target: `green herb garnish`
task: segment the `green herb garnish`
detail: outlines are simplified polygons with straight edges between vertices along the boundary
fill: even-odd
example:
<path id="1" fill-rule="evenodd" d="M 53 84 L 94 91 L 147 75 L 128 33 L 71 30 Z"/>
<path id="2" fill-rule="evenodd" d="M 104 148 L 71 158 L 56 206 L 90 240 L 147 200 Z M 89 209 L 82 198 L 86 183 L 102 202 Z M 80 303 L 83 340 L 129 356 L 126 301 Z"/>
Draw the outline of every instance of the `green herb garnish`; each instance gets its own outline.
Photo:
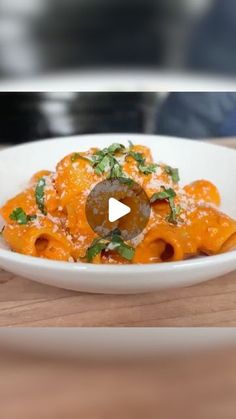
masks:
<path id="1" fill-rule="evenodd" d="M 114 143 L 107 147 L 101 150 L 96 151 L 91 157 L 91 159 L 80 155 L 79 153 L 74 153 L 71 158 L 71 162 L 75 162 L 79 157 L 89 162 L 92 166 L 96 174 L 100 175 L 108 171 L 108 179 L 121 178 L 125 178 L 122 167 L 116 157 L 116 153 L 120 152 L 126 154 L 126 157 L 130 156 L 135 159 L 138 164 L 138 167 L 141 172 L 147 175 L 155 172 L 157 165 L 155 164 L 146 164 L 145 158 L 142 153 L 132 151 L 133 145 L 129 140 L 129 145 L 128 149 L 123 145 L 119 143 Z"/>
<path id="2" fill-rule="evenodd" d="M 181 207 L 175 205 L 174 199 L 176 195 L 175 191 L 171 188 L 166 189 L 163 185 L 162 187 L 162 191 L 153 194 L 150 200 L 151 204 L 157 201 L 166 200 L 168 200 L 170 208 L 170 213 L 167 218 L 167 221 L 173 224 L 177 224 L 177 217 L 180 213 L 181 209 Z"/>
<path id="3" fill-rule="evenodd" d="M 95 239 L 87 250 L 86 254 L 86 258 L 89 263 L 91 263 L 96 256 L 102 252 L 102 250 L 105 250 L 107 246 L 107 241 L 104 239 Z"/>
<path id="4" fill-rule="evenodd" d="M 130 246 L 123 241 L 120 231 L 118 229 L 113 232 L 106 238 L 95 239 L 91 245 L 87 250 L 86 254 L 86 258 L 89 263 L 91 263 L 95 257 L 99 254 L 104 250 L 111 250 L 115 251 L 124 258 L 128 260 L 132 260 L 134 256 L 135 250 Z"/>
<path id="5" fill-rule="evenodd" d="M 95 173 L 99 175 L 103 173 L 108 170 L 111 166 L 111 157 L 113 157 L 108 155 L 108 154 L 105 154 L 98 162 L 94 163 L 95 169 Z"/>
<path id="6" fill-rule="evenodd" d="M 138 167 L 139 171 L 140 171 L 146 175 L 150 174 L 155 172 L 156 170 L 157 165 L 155 164 L 146 164 L 146 162 L 145 158 L 141 153 L 137 152 L 129 151 L 127 155 L 128 156 L 130 156 L 135 159 L 138 164 Z"/>
<path id="7" fill-rule="evenodd" d="M 121 166 L 116 160 L 112 161 L 112 159 L 110 163 L 111 167 L 109 179 L 112 179 L 124 177 L 124 174 Z"/>
<path id="8" fill-rule="evenodd" d="M 10 219 L 11 219 L 17 222 L 18 224 L 23 225 L 27 224 L 27 223 L 36 219 L 36 215 L 27 215 L 23 209 L 19 207 L 14 210 L 13 211 L 10 215 Z"/>
<path id="9" fill-rule="evenodd" d="M 171 211 L 168 217 L 167 216 L 167 221 L 173 224 L 176 224 L 177 222 L 177 218 L 180 213 L 181 213 L 181 209 L 180 205 L 176 206 L 174 202 L 173 198 L 168 200 L 170 205 Z"/>
<path id="10" fill-rule="evenodd" d="M 180 179 L 179 176 L 179 170 L 177 168 L 173 168 L 170 166 L 165 166 L 164 169 L 165 173 L 171 176 L 172 180 L 174 183 L 178 183 Z"/>
<path id="11" fill-rule="evenodd" d="M 79 159 L 79 158 L 84 160 L 90 163 L 91 165 L 92 161 L 88 158 L 87 157 L 80 155 L 82 154 L 75 152 L 77 153 L 74 153 L 71 157 L 71 159 L 72 163 L 77 162 L 75 161 Z"/>
<path id="12" fill-rule="evenodd" d="M 71 157 L 71 161 L 74 162 L 79 158 L 83 159 L 90 163 L 94 169 L 95 173 L 98 175 L 102 175 L 103 173 L 108 172 L 107 179 L 121 179 L 122 183 L 131 184 L 132 180 L 126 177 L 119 162 L 115 156 L 117 152 L 122 152 L 123 154 L 126 150 L 125 146 L 119 143 L 114 143 L 107 147 L 101 150 L 96 151 L 91 157 L 91 159 L 83 156 L 79 153 L 74 153 Z"/>
<path id="13" fill-rule="evenodd" d="M 128 156 L 130 156 L 140 164 L 145 165 L 145 160 L 144 156 L 140 153 L 139 152 L 129 151 L 128 154 Z"/>
<path id="14" fill-rule="evenodd" d="M 128 140 L 129 148 L 130 152 L 134 146 L 135 145 L 131 142 L 133 141 Z"/>
<path id="15" fill-rule="evenodd" d="M 94 168 L 96 174 L 100 175 L 104 173 L 104 172 L 108 172 L 108 179 L 126 178 L 123 172 L 122 167 L 119 162 L 116 158 L 115 156 L 117 152 L 125 152 L 125 148 L 124 145 L 118 143 L 114 143 L 109 146 L 109 147 L 102 150 L 97 151 L 92 157 L 92 164 Z"/>
<path id="16" fill-rule="evenodd" d="M 35 193 L 35 197 L 37 205 L 41 212 L 45 215 L 47 214 L 47 212 L 45 208 L 45 203 L 44 190 L 46 185 L 46 181 L 44 177 L 40 178 L 36 186 Z"/>
<path id="17" fill-rule="evenodd" d="M 112 233 L 110 244 L 109 242 L 108 249 L 109 249 L 117 251 L 122 257 L 128 260 L 132 260 L 134 256 L 135 251 L 134 248 L 133 248 L 125 243 L 121 237 L 121 236 L 119 231 Z"/>
<path id="18" fill-rule="evenodd" d="M 134 185 L 134 183 L 133 179 L 124 177 L 119 177 L 119 182 L 127 185 L 130 186 Z"/>
<path id="19" fill-rule="evenodd" d="M 120 151 L 124 151 L 125 150 L 125 146 L 119 143 L 114 143 L 110 145 L 107 150 L 108 150 L 108 153 L 113 154 Z"/>
<path id="20" fill-rule="evenodd" d="M 176 195 L 175 191 L 171 188 L 167 189 L 163 186 L 162 187 L 163 190 L 159 192 L 153 194 L 150 200 L 151 203 L 155 203 L 154 202 L 166 199 L 173 199 Z"/>
<path id="21" fill-rule="evenodd" d="M 148 174 L 155 173 L 157 165 L 156 164 L 142 165 L 140 164 L 138 167 L 140 171 L 147 175 Z"/>

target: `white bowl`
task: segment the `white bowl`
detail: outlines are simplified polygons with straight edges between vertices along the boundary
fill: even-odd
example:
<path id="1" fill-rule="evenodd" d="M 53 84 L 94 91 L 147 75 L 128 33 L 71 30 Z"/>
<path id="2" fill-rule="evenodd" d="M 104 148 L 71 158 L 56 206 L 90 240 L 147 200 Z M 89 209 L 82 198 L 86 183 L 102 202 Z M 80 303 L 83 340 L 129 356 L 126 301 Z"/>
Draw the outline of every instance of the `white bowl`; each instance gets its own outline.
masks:
<path id="1" fill-rule="evenodd" d="M 0 79 L 0 91 L 9 92 L 14 92 L 18 91 L 23 92 L 29 91 L 32 92 L 63 92 L 67 95 L 70 92 L 130 92 L 161 92 L 165 94 L 168 92 L 190 91 L 188 92 L 198 91 L 217 92 L 236 91 L 236 82 L 235 77 L 229 77 L 193 72 L 183 72 L 157 68 L 153 70 L 149 69 L 136 68 L 128 69 L 115 68 L 108 70 L 96 68 L 92 69 L 87 68 L 86 71 L 82 70 L 57 72 L 51 73 L 19 79 L 13 78 L 4 78 L 3 82 Z"/>
<path id="2" fill-rule="evenodd" d="M 185 184 L 194 180 L 204 178 L 214 182 L 219 188 L 222 198 L 222 210 L 231 216 L 236 218 L 235 180 L 236 176 L 236 151 L 207 143 L 196 141 L 166 137 L 130 134 L 98 134 L 73 137 L 35 142 L 13 147 L 0 152 L 0 205 L 24 187 L 32 174 L 42 169 L 54 169 L 57 162 L 68 153 L 78 150 L 85 150 L 92 146 L 104 147 L 113 142 L 120 142 L 126 144 L 129 139 L 134 143 L 145 144 L 151 148 L 155 159 L 163 161 L 180 169 L 181 184 Z M 84 264 L 74 264 L 47 260 L 22 255 L 11 252 L 2 242 L 0 248 L 0 266 L 13 273 L 39 282 L 59 287 L 81 291 L 104 293 L 130 293 L 147 292 L 176 287 L 188 286 L 226 274 L 236 269 L 236 251 L 209 257 L 201 257 L 185 261 L 146 265 L 135 265 L 115 266 Z"/>

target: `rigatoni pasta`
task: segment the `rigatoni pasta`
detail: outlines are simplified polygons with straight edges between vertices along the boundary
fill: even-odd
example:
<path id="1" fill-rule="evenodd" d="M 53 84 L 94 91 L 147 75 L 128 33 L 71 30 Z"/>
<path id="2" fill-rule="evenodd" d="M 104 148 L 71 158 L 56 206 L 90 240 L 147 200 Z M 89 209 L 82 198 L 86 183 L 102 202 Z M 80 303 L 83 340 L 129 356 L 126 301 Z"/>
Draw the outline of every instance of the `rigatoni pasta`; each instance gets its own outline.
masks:
<path id="1" fill-rule="evenodd" d="M 143 145 L 130 144 L 127 148 L 121 144 L 115 143 L 104 149 L 92 148 L 85 152 L 77 152 L 69 154 L 59 162 L 54 173 L 44 170 L 35 174 L 24 191 L 8 201 L 0 210 L 5 223 L 2 233 L 4 239 L 13 251 L 31 256 L 75 263 L 86 262 L 99 264 L 156 263 L 182 260 L 203 254 L 213 255 L 231 250 L 236 248 L 236 221 L 219 211 L 220 195 L 216 186 L 207 180 L 198 180 L 181 188 L 178 169 L 162 162 L 154 163 L 151 151 Z M 107 179 L 122 179 L 126 185 L 131 185 L 135 181 L 143 188 L 149 200 L 151 208 L 150 218 L 144 230 L 136 237 L 126 241 L 121 237 L 120 230 L 125 228 L 125 219 L 118 220 L 112 233 L 105 237 L 100 237 L 93 230 L 88 222 L 86 214 L 86 201 L 91 190 L 100 182 Z M 121 200 L 132 208 L 132 204 L 127 197 L 121 196 Z M 134 218 L 134 223 L 139 221 Z"/>

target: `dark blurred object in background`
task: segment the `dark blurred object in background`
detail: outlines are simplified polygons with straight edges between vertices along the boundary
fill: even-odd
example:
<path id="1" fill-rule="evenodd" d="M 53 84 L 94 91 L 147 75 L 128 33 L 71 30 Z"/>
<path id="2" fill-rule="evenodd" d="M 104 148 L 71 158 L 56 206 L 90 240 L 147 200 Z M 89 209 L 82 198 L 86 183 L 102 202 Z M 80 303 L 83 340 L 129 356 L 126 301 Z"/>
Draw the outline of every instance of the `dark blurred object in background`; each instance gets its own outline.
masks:
<path id="1" fill-rule="evenodd" d="M 214 0 L 210 9 L 203 19 L 200 20 L 194 31 L 192 31 L 192 39 L 190 42 L 190 49 L 188 59 L 188 68 L 196 70 L 205 71 L 208 73 L 217 73 L 231 75 L 235 75 L 236 71 L 236 57 L 235 53 L 236 45 L 236 0 Z"/>
<path id="2" fill-rule="evenodd" d="M 236 136 L 236 92 L 177 92 L 168 95 L 161 108 L 160 112 L 157 110 L 156 121 L 156 131 L 158 134 L 198 139 L 223 137 Z"/>
<path id="3" fill-rule="evenodd" d="M 171 93 L 147 92 L 62 92 L 25 93 L 0 93 L 0 143 L 17 143 L 52 137 L 91 133 L 136 133 L 157 134 L 199 139 L 236 136 L 236 92 L 175 92 Z"/>
<path id="4" fill-rule="evenodd" d="M 213 0 L 67 0 L 0 0 L 0 77 L 19 77 L 66 70 L 86 68 L 92 69 L 109 67 L 142 67 L 183 68 L 186 52 L 186 47 L 195 22 L 199 20 Z"/>
<path id="5" fill-rule="evenodd" d="M 158 96 L 154 93 L 120 93 L 116 92 L 112 93 L 93 93 L 88 92 L 84 93 L 49 93 L 0 93 L 0 143 L 12 143 L 30 141 L 37 139 L 69 135 L 88 133 L 123 132 L 140 132 L 138 133 L 152 132 L 154 125 L 154 115 L 158 100 Z"/>
<path id="6" fill-rule="evenodd" d="M 17 78 L 73 70 L 107 68 L 158 68 L 190 71 L 234 75 L 236 71 L 236 60 L 234 52 L 236 45 L 236 4 L 234 0 L 95 0 L 0 0 L 0 78 Z"/>
<path id="7" fill-rule="evenodd" d="M 162 0 L 147 0 L 143 1 L 115 0 L 111 2 L 107 0 L 35 0 L 31 2 L 24 0 L 17 2 L 13 0 L 0 0 L 0 76 L 27 76 L 50 71 L 72 69 L 90 66 L 92 68 L 105 65 L 160 65 L 163 61 L 164 48 L 161 24 L 166 7 Z"/>
<path id="8" fill-rule="evenodd" d="M 109 65 L 154 65 L 162 63 L 164 51 L 163 38 L 160 24 L 166 8 L 163 1 L 147 0 L 143 1 L 115 0 L 111 1 L 105 0 L 82 0 L 78 1 L 68 0 L 53 0 L 48 3 L 47 19 L 43 19 L 35 32 L 36 37 L 44 47 L 47 60 L 45 64 L 49 68 L 75 67 Z"/>

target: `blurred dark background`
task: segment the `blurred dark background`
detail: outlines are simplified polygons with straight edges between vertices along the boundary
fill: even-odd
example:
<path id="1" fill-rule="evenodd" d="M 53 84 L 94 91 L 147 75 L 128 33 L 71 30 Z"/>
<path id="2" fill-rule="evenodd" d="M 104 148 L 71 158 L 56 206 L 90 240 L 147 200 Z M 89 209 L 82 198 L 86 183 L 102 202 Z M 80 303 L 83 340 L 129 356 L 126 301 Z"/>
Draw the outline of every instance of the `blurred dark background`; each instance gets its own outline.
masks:
<path id="1" fill-rule="evenodd" d="M 137 132 L 141 133 L 153 131 L 154 127 L 155 114 L 157 105 L 160 99 L 156 93 L 144 93 L 140 92 L 124 93 L 113 92 L 91 93 L 78 93 L 74 92 L 62 93 L 53 92 L 39 93 L 35 92 L 33 93 L 0 93 L 0 143 L 15 143 L 35 140 L 35 139 L 78 134 L 91 133 L 124 132 Z"/>
<path id="2" fill-rule="evenodd" d="M 17 78 L 74 70 L 103 68 L 140 68 L 169 69 L 234 75 L 236 70 L 235 48 L 236 44 L 236 4 L 235 0 L 85 0 L 0 0 L 0 78 Z"/>
<path id="3" fill-rule="evenodd" d="M 212 0 L 67 0 L 0 0 L 0 78 L 13 77 L 17 78 L 50 72 L 72 70 L 84 68 L 125 67 L 183 68 L 189 65 L 195 65 L 188 51 L 191 47 L 193 34 L 198 41 L 199 26 L 203 20 L 210 17 L 217 1 Z M 229 0 L 224 0 L 224 5 Z"/>
<path id="4" fill-rule="evenodd" d="M 5 144 L 17 143 L 58 136 L 92 133 L 109 133 L 113 132 L 158 134 L 198 139 L 205 139 L 236 136 L 236 92 L 230 92 L 146 92 L 32 92 L 18 92 L 10 93 L 0 93 L 0 143 Z"/>
<path id="5" fill-rule="evenodd" d="M 65 90 L 66 80 L 70 81 L 70 74 L 73 74 L 73 81 L 80 77 L 81 72 L 86 75 L 92 68 L 95 81 L 97 69 L 101 72 L 116 69 L 119 78 L 119 69 L 132 71 L 139 69 L 151 69 L 156 74 L 171 70 L 172 74 L 207 75 L 209 80 L 212 74 L 222 77 L 235 76 L 236 68 L 235 48 L 236 44 L 236 0 L 230 0 L 32 0 L 0 0 L 0 83 L 4 91 L 4 83 L 11 87 L 11 80 L 16 83 L 35 77 L 62 75 Z M 194 138 L 210 138 L 236 135 L 236 104 L 235 93 L 201 93 L 119 92 L 86 93 L 66 92 L 1 93 L 0 98 L 0 143 L 13 143 L 49 137 L 98 132 L 125 132 L 156 133 Z M 142 88 L 145 90 L 145 79 Z"/>

